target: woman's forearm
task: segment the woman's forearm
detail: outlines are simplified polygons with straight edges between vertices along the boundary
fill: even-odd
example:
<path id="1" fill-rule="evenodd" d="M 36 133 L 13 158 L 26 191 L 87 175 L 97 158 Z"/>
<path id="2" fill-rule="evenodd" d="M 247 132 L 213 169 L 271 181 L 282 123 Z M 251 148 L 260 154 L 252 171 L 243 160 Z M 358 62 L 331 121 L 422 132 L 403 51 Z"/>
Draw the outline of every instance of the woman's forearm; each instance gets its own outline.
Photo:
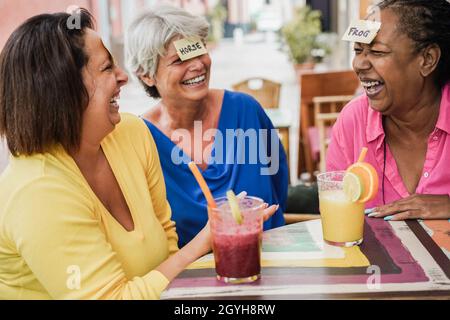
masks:
<path id="1" fill-rule="evenodd" d="M 170 282 L 189 265 L 197 260 L 197 259 L 210 252 L 211 248 L 210 243 L 209 226 L 207 226 L 190 242 L 173 255 L 166 260 L 155 269 L 162 273 Z"/>

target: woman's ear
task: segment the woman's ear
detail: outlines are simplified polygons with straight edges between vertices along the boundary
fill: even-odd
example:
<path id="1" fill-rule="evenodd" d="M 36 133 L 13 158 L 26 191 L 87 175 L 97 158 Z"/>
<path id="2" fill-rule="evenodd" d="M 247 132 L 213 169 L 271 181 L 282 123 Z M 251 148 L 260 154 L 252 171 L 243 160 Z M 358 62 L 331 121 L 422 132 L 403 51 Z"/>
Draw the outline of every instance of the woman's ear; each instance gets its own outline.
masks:
<path id="1" fill-rule="evenodd" d="M 441 57 L 441 50 L 439 46 L 435 44 L 432 44 L 423 50 L 422 54 L 423 60 L 421 66 L 421 72 L 422 76 L 426 77 L 430 75 L 437 67 Z"/>
<path id="2" fill-rule="evenodd" d="M 154 78 L 152 77 L 147 76 L 149 75 L 143 75 L 139 76 L 139 79 L 144 82 L 147 86 L 152 87 L 156 85 L 156 82 Z"/>

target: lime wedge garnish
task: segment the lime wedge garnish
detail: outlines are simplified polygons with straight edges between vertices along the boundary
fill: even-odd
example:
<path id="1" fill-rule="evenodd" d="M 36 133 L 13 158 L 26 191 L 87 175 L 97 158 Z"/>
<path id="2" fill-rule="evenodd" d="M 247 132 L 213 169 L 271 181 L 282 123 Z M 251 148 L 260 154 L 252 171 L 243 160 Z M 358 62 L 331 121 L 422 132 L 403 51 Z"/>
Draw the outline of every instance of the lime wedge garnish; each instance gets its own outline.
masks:
<path id="1" fill-rule="evenodd" d="M 363 193 L 363 187 L 359 178 L 357 175 L 351 172 L 346 172 L 343 179 L 343 190 L 348 199 L 352 202 L 354 202 L 358 201 Z"/>
<path id="2" fill-rule="evenodd" d="M 242 224 L 243 220 L 243 218 L 239 208 L 239 201 L 235 194 L 232 190 L 231 190 L 227 192 L 227 199 L 228 199 L 232 215 L 238 225 Z"/>

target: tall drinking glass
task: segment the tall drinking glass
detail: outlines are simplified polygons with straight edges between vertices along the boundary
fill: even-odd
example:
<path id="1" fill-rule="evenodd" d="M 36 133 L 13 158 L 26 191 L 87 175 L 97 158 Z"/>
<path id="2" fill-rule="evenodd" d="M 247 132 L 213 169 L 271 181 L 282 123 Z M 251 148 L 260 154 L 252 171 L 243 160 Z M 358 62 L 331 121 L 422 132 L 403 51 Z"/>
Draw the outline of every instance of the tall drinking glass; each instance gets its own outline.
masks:
<path id="1" fill-rule="evenodd" d="M 217 208 L 208 207 L 212 239 L 212 245 L 215 261 L 216 271 L 218 280 L 227 283 L 237 284 L 253 282 L 260 278 L 261 270 L 261 253 L 263 217 L 264 204 L 263 200 L 253 197 L 246 197 L 239 200 L 239 206 L 243 219 L 241 224 L 238 224 L 232 214 L 228 200 L 225 196 L 224 198 L 215 199 Z"/>
<path id="2" fill-rule="evenodd" d="M 331 245 L 349 247 L 361 244 L 363 240 L 364 220 L 364 203 L 352 202 L 346 195 L 343 190 L 343 180 L 345 173 L 344 171 L 341 172 L 331 172 L 320 174 L 318 180 L 320 211 L 322 219 L 323 237 L 325 242 Z"/>

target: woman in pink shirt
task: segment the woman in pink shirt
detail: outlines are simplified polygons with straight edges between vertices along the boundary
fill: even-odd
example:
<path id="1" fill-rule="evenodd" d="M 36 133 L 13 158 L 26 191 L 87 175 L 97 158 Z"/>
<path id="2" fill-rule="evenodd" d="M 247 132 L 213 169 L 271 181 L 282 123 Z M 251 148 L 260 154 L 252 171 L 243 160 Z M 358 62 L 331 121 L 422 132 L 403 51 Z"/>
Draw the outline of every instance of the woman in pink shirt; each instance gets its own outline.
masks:
<path id="1" fill-rule="evenodd" d="M 368 204 L 370 216 L 387 220 L 422 219 L 450 219 L 450 3 L 445 0 L 386 0 L 379 4 L 382 27 L 377 36 L 371 44 L 355 43 L 353 67 L 365 90 L 365 94 L 349 103 L 342 112 L 333 130 L 332 140 L 327 155 L 327 171 L 344 170 L 356 161 L 362 148 L 366 146 L 369 150 L 366 160 L 376 168 L 380 179 L 380 187 L 377 197 Z"/>

